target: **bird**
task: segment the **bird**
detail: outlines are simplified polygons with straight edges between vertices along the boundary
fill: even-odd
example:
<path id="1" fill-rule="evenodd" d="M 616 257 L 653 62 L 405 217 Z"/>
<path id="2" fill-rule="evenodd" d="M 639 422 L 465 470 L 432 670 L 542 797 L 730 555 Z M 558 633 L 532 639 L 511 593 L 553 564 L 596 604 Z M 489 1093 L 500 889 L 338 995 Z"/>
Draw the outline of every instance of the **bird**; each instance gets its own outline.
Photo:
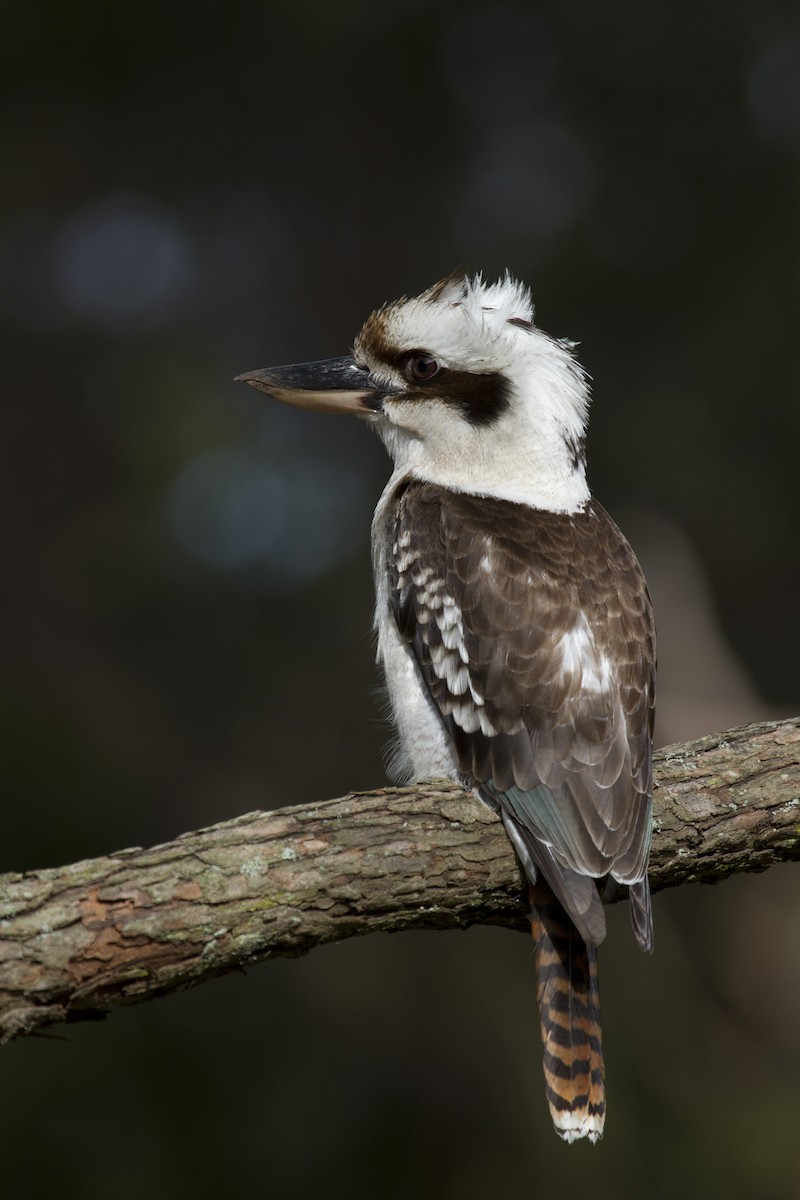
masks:
<path id="1" fill-rule="evenodd" d="M 547 1103 L 555 1130 L 566 1143 L 603 1136 L 606 1096 L 597 971 L 598 947 L 607 933 L 602 895 L 611 880 L 627 885 L 634 936 L 645 953 L 653 950 L 653 923 L 647 871 L 652 831 L 652 745 L 655 700 L 656 638 L 652 607 L 643 572 L 629 543 L 589 489 L 585 464 L 590 380 L 576 358 L 576 343 L 549 335 L 536 325 L 530 290 L 507 271 L 494 282 L 458 270 L 416 296 L 385 303 L 370 315 L 345 357 L 247 372 L 236 378 L 281 401 L 319 411 L 357 414 L 380 436 L 394 465 L 374 513 L 372 535 L 377 648 L 396 734 L 388 774 L 398 784 L 449 776 L 472 790 L 500 816 L 527 880 Z"/>

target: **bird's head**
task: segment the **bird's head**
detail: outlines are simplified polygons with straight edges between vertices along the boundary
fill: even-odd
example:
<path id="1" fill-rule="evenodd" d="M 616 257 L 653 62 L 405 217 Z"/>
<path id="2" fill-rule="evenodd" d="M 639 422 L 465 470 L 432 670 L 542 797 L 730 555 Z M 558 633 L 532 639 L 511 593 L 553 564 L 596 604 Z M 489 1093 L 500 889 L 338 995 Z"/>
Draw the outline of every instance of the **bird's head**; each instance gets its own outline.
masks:
<path id="1" fill-rule="evenodd" d="M 528 289 L 507 275 L 494 284 L 457 274 L 441 281 L 419 296 L 390 302 L 371 315 L 356 338 L 352 356 L 246 373 L 237 378 L 285 402 L 322 411 L 350 412 L 369 419 L 395 460 L 395 471 L 465 492 L 496 496 L 557 511 L 575 511 L 587 501 L 584 448 L 589 398 L 587 379 L 574 357 L 572 343 L 551 338 L 533 324 L 533 309 Z"/>

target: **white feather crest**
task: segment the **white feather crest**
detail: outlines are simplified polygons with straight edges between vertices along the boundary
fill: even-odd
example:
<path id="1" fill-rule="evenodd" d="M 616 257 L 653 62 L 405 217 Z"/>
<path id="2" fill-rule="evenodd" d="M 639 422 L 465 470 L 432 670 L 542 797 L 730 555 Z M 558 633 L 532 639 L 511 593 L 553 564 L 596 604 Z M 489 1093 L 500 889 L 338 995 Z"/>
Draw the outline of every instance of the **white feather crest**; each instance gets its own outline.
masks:
<path id="1" fill-rule="evenodd" d="M 492 283 L 485 281 L 481 271 L 472 276 L 455 276 L 446 282 L 432 302 L 453 307 L 461 307 L 466 317 L 477 325 L 495 324 L 499 327 L 511 321 L 533 323 L 534 309 L 529 288 L 520 281 L 516 280 L 507 269 L 502 277 Z M 438 285 L 426 295 L 436 294 Z"/>

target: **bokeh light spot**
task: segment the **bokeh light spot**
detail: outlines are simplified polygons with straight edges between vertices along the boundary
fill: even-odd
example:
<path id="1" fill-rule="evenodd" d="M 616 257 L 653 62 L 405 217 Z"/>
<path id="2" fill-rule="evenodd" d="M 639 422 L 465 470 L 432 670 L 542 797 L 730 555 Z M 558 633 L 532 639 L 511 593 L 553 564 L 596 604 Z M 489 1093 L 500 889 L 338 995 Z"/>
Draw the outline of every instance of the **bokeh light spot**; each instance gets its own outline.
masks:
<path id="1" fill-rule="evenodd" d="M 270 589 L 281 590 L 301 586 L 337 567 L 364 544 L 369 505 L 361 481 L 322 457 L 308 456 L 278 463 L 269 457 L 248 449 L 228 448 L 209 451 L 189 461 L 173 483 L 167 503 L 170 524 L 177 541 L 189 556 L 221 571 L 238 572 Z"/>
<path id="2" fill-rule="evenodd" d="M 53 252 L 55 284 L 65 306 L 76 315 L 106 326 L 120 327 L 128 324 L 159 323 L 189 291 L 192 279 L 192 254 L 188 240 L 175 220 L 167 211 L 150 200 L 128 196 L 112 196 L 82 211 L 65 223 L 55 241 Z"/>
<path id="3" fill-rule="evenodd" d="M 751 118 L 760 133 L 767 141 L 796 153 L 800 153 L 800 38 L 777 41 L 765 48 L 753 64 L 747 83 L 747 103 Z"/>
<path id="4" fill-rule="evenodd" d="M 572 225 L 584 212 L 593 194 L 594 174 L 585 146 L 577 136 L 558 124 L 531 124 L 523 123 L 502 129 L 492 138 L 484 154 L 476 158 L 474 176 L 456 221 L 456 236 L 465 241 L 479 237 L 505 244 L 512 237 L 522 239 L 529 251 L 535 243 L 545 244 Z"/>

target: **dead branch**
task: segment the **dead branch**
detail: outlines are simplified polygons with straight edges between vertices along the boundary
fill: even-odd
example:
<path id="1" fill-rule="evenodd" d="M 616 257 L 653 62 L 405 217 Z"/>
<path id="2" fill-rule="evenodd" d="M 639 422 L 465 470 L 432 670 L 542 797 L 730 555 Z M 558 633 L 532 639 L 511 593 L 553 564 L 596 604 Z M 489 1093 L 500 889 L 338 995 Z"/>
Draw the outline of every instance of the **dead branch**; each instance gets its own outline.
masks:
<path id="1" fill-rule="evenodd" d="M 520 870 L 498 818 L 469 793 L 450 783 L 434 782 L 410 788 L 386 788 L 317 804 L 251 813 L 150 849 L 130 849 L 56 869 L 0 876 L 0 1042 L 37 1031 L 55 1022 L 96 1017 L 118 1005 L 139 1002 L 273 956 L 301 954 L 322 943 L 377 931 L 463 927 L 480 922 L 524 927 L 526 912 Z M 747 726 L 666 749 L 657 755 L 651 883 L 654 890 L 689 882 L 717 882 L 736 872 L 759 871 L 780 861 L 800 858 L 800 720 Z"/>

